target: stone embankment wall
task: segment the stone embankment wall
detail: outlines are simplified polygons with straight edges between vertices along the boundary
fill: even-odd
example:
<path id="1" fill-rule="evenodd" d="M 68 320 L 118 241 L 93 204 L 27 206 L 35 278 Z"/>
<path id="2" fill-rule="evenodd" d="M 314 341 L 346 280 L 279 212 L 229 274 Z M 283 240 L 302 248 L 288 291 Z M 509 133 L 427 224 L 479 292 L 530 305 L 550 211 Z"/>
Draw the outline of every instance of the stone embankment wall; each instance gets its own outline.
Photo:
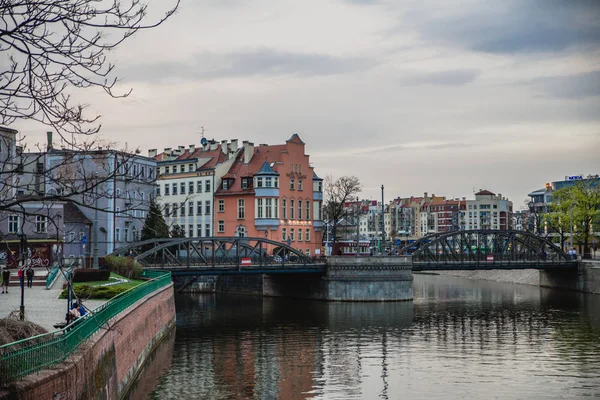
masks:
<path id="1" fill-rule="evenodd" d="M 558 270 L 554 271 L 550 270 L 498 270 L 486 271 L 482 270 L 478 271 L 440 271 L 439 275 L 446 275 L 457 276 L 472 279 L 487 280 L 499 282 L 525 284 L 560 289 L 571 290 L 589 293 L 600 294 L 600 261 L 584 261 L 579 263 L 577 270 Z"/>
<path id="2" fill-rule="evenodd" d="M 175 324 L 175 309 L 173 285 L 171 284 L 147 296 L 111 320 L 96 333 L 63 363 L 27 377 L 11 386 L 2 398 L 13 399 L 13 398 L 33 400 L 48 399 L 56 400 L 77 399 L 118 399 L 125 395 L 137 376 L 144 363 L 158 343 L 171 331 Z"/>

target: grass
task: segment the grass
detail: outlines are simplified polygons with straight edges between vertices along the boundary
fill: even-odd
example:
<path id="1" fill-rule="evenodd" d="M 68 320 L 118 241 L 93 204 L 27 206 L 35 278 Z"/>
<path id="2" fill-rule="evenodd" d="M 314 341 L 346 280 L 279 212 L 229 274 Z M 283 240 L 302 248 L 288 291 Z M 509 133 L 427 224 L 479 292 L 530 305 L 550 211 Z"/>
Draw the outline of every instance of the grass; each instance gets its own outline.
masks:
<path id="1" fill-rule="evenodd" d="M 141 280 L 134 280 L 128 279 L 128 282 L 116 284 L 109 286 L 100 286 L 103 284 L 115 282 L 115 279 L 111 279 L 106 281 L 78 282 L 73 284 L 73 288 L 78 298 L 91 299 L 109 299 L 144 282 Z M 127 279 L 115 273 L 111 273 L 110 278 L 122 279 Z M 64 289 L 59 298 L 67 298 L 67 289 Z"/>

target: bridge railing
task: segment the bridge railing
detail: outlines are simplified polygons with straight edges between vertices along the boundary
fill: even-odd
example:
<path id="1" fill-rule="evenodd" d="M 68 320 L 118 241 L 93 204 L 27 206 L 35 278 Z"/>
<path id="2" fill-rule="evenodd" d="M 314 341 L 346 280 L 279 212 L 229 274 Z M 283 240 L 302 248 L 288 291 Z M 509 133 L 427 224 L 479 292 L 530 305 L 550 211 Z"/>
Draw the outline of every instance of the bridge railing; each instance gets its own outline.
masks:
<path id="1" fill-rule="evenodd" d="M 70 355 L 85 341 L 101 329 L 106 322 L 149 294 L 170 284 L 171 280 L 171 272 L 145 271 L 143 275 L 152 279 L 116 296 L 92 311 L 85 317 L 78 319 L 63 329 L 0 346 L 0 384 L 5 384 L 27 375 L 37 372 L 46 367 L 62 362 Z"/>

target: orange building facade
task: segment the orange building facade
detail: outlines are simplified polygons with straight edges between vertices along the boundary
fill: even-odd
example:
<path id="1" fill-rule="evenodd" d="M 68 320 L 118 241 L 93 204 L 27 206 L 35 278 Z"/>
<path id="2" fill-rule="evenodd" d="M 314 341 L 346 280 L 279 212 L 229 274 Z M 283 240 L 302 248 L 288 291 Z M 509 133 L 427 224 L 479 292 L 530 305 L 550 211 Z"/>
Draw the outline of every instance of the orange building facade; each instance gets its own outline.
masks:
<path id="1" fill-rule="evenodd" d="M 309 155 L 305 154 L 305 143 L 295 134 L 282 145 L 260 145 L 255 147 L 252 143 L 244 142 L 241 150 L 229 170 L 222 178 L 214 198 L 214 228 L 215 236 L 240 236 L 265 238 L 285 243 L 309 256 L 318 256 L 322 254 L 323 223 L 322 218 L 322 179 L 318 178 L 309 162 Z M 272 245 L 267 251 L 273 251 Z"/>

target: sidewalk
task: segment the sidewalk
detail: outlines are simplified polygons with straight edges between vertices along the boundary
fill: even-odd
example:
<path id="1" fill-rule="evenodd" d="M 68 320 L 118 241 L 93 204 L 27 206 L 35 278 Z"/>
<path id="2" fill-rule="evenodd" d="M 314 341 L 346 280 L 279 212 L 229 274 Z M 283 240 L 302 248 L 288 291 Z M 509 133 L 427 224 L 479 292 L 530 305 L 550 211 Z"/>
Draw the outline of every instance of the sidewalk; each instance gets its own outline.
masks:
<path id="1" fill-rule="evenodd" d="M 42 326 L 50 332 L 57 329 L 52 326 L 59 322 L 64 322 L 67 311 L 67 300 L 58 298 L 62 290 L 64 278 L 61 274 L 54 284 L 52 289 L 48 290 L 43 286 L 34 286 L 31 288 L 24 287 L 25 318 L 30 321 Z M 9 315 L 11 311 L 19 311 L 21 295 L 21 288 L 18 286 L 9 286 L 9 293 L 0 294 L 0 318 L 5 318 Z M 106 300 L 88 300 L 84 302 L 84 306 L 92 310 L 106 302 Z"/>

